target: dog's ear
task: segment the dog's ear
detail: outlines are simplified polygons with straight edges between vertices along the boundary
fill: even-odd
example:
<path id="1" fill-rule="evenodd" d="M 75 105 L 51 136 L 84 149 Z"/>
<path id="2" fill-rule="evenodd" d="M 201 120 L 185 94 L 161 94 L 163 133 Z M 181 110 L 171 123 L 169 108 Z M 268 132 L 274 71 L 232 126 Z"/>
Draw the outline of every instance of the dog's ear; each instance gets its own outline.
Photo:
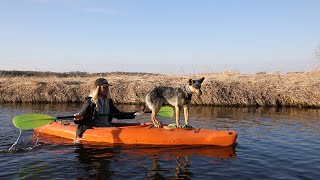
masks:
<path id="1" fill-rule="evenodd" d="M 201 83 L 204 81 L 205 77 L 203 77 L 199 80 L 200 82 Z"/>
<path id="2" fill-rule="evenodd" d="M 193 84 L 193 80 L 191 79 L 189 79 L 189 85 L 192 85 Z"/>

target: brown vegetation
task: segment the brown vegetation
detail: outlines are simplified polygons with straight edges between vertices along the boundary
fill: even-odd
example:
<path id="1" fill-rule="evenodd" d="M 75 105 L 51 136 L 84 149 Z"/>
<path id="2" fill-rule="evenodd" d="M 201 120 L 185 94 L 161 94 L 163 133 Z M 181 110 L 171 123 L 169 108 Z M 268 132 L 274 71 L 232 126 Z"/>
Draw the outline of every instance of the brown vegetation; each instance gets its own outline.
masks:
<path id="1" fill-rule="evenodd" d="M 320 108 L 320 69 L 311 71 L 307 72 L 285 73 L 287 74 L 277 73 L 267 74 L 269 73 L 242 74 L 230 72 L 202 74 L 184 75 L 169 75 L 145 73 L 121 73 L 123 72 L 87 74 L 82 72 L 64 73 L 38 72 L 8 71 L 0 71 L 0 102 L 22 102 L 45 103 L 76 102 L 82 102 L 85 96 L 87 96 L 92 87 L 93 82 L 97 77 L 106 77 L 112 85 L 111 90 L 112 96 L 115 103 L 130 104 L 139 104 L 143 103 L 144 96 L 152 87 L 161 85 L 177 87 L 182 86 L 187 83 L 189 78 L 195 78 L 205 77 L 203 85 L 203 95 L 199 97 L 194 96 L 192 103 L 196 105 L 235 106 L 287 106 Z"/>

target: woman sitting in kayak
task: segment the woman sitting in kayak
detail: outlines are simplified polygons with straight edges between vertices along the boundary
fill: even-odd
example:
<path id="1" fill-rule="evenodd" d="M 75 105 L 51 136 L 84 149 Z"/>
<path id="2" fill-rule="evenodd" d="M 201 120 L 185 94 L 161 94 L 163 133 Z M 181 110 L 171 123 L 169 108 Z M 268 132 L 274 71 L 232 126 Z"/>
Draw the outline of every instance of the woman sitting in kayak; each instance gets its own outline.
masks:
<path id="1" fill-rule="evenodd" d="M 110 96 L 109 87 L 110 85 L 106 79 L 102 78 L 98 78 L 94 84 L 94 88 L 91 93 L 86 99 L 80 112 L 75 114 L 76 118 L 74 119 L 76 124 L 78 125 L 76 132 L 76 137 L 75 142 L 81 140 L 83 134 L 88 128 L 97 127 L 109 127 L 113 126 L 109 123 L 112 121 L 112 118 L 123 119 L 135 119 L 135 112 L 122 113 L 115 107 L 112 100 Z"/>

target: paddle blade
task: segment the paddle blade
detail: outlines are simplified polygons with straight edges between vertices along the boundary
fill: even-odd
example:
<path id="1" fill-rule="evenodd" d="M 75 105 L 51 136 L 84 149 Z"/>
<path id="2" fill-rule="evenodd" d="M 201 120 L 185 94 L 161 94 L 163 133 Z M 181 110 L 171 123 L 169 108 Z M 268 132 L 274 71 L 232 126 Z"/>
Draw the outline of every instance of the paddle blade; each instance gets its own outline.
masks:
<path id="1" fill-rule="evenodd" d="M 26 114 L 24 115 L 18 116 L 14 118 L 13 117 L 13 122 L 14 126 L 22 130 L 30 130 L 39 127 L 43 126 L 52 122 L 56 120 L 58 118 L 49 115 L 41 114 Z"/>
<path id="2" fill-rule="evenodd" d="M 174 115 L 174 111 L 172 107 L 166 106 L 162 106 L 157 115 L 168 118 L 172 118 Z"/>

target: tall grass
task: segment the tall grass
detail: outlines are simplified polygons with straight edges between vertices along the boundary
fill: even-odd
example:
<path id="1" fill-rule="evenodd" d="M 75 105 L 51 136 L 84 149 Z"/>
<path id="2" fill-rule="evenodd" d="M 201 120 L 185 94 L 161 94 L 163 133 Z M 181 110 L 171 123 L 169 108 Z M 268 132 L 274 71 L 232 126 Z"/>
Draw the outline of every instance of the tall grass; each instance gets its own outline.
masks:
<path id="1" fill-rule="evenodd" d="M 238 106 L 282 106 L 305 107 L 320 108 L 320 69 L 316 69 L 308 72 L 284 73 L 270 73 L 243 74 L 230 72 L 201 74 L 183 75 L 170 75 L 143 73 L 125 73 L 121 72 L 92 74 L 79 72 L 69 73 L 33 72 L 0 71 L 0 102 L 21 102 L 44 103 L 77 102 L 82 102 L 89 93 L 92 87 L 93 81 L 99 77 L 106 77 L 112 85 L 110 88 L 113 99 L 115 103 L 132 104 L 139 104 L 143 103 L 145 94 L 155 86 L 165 86 L 180 87 L 187 83 L 189 78 L 197 79 L 202 77 L 206 77 L 202 86 L 203 96 L 193 96 L 192 105 Z"/>

